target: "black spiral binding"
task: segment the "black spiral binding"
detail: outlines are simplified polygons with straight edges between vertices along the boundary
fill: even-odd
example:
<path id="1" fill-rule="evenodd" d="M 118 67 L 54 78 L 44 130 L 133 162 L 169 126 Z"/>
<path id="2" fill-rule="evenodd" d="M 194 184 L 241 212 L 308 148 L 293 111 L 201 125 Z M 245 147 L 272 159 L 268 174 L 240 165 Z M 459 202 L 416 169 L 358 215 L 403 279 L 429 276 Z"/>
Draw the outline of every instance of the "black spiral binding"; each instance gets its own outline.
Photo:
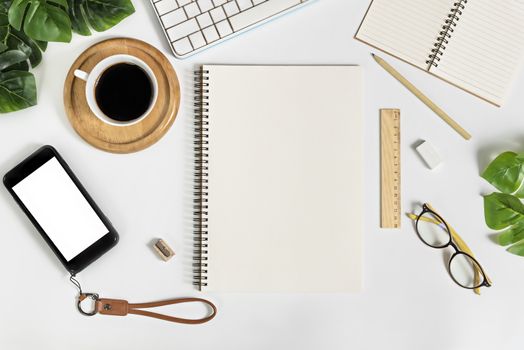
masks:
<path id="1" fill-rule="evenodd" d="M 207 285 L 208 260 L 207 256 L 208 250 L 208 216 L 208 156 L 209 144 L 208 140 L 209 124 L 208 118 L 209 106 L 208 96 L 209 90 L 209 72 L 202 69 L 195 71 L 194 84 L 194 113 L 195 117 L 194 126 L 195 137 L 194 142 L 195 163 L 194 168 L 194 198 L 193 202 L 194 254 L 193 261 L 194 280 L 193 284 L 199 287 L 200 290 Z"/>
<path id="2" fill-rule="evenodd" d="M 433 49 L 432 49 L 426 64 L 428 64 L 428 71 L 433 67 L 438 67 L 440 61 L 446 47 L 456 27 L 461 15 L 462 15 L 468 0 L 461 0 L 454 3 L 452 8 L 450 14 L 448 14 L 445 23 L 442 27 L 436 42 Z"/>

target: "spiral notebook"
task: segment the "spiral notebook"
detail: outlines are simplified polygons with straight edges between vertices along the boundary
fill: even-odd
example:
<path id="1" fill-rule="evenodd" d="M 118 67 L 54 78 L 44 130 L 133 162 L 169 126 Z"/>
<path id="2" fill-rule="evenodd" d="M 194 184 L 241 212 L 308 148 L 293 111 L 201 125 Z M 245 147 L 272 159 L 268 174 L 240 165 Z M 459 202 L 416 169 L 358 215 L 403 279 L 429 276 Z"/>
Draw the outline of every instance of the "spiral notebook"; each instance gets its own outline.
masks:
<path id="1" fill-rule="evenodd" d="M 373 0 L 355 38 L 385 52 L 395 56 L 497 106 L 501 106 L 522 63 L 524 55 L 524 0 Z"/>
<path id="2" fill-rule="evenodd" d="M 237 292 L 341 292 L 358 291 L 361 283 L 362 158 L 361 71 L 358 66 L 241 66 L 205 65 L 197 73 L 196 159 L 195 238 L 197 243 L 195 281 L 202 291 Z"/>

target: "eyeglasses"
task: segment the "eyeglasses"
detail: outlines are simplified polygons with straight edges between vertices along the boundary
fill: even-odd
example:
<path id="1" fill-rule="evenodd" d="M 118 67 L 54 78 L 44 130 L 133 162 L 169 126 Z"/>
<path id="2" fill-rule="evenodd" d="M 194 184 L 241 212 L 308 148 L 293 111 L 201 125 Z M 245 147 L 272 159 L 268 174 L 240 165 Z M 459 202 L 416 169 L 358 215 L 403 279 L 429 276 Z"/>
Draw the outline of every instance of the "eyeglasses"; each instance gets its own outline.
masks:
<path id="1" fill-rule="evenodd" d="M 429 204 L 424 204 L 423 209 L 416 219 L 416 232 L 423 243 L 433 248 L 442 249 L 451 246 L 455 251 L 448 263 L 448 271 L 453 281 L 463 288 L 472 289 L 476 289 L 483 286 L 487 287 L 491 287 L 491 282 L 478 262 L 473 256 L 458 234 L 455 233 L 441 216 L 433 210 Z"/>

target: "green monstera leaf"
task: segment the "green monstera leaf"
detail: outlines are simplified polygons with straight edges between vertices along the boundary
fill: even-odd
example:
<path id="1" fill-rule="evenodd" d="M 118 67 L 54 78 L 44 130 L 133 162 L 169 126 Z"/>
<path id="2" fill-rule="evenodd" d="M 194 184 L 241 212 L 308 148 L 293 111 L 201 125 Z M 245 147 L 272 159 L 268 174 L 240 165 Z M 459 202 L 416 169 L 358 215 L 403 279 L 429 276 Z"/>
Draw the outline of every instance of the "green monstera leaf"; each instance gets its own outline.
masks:
<path id="1" fill-rule="evenodd" d="M 30 37 L 36 40 L 66 42 L 70 42 L 72 36 L 71 23 L 68 13 L 68 7 L 67 0 L 14 0 L 8 11 L 9 23 L 18 30 L 23 30 Z"/>
<path id="2" fill-rule="evenodd" d="M 524 220 L 524 205 L 519 199 L 512 195 L 501 193 L 493 193 L 484 197 L 484 206 L 486 223 L 489 228 L 496 230 L 500 230 L 521 222 Z"/>
<path id="3" fill-rule="evenodd" d="M 90 27 L 99 32 L 107 30 L 117 24 L 135 11 L 131 1 L 127 0 L 67 0 L 69 5 L 69 15 L 71 19 L 73 30 L 82 35 L 91 35 Z"/>
<path id="4" fill-rule="evenodd" d="M 11 2 L 12 1 L 0 1 L 0 52 L 7 50 L 17 50 L 21 51 L 27 55 L 31 64 L 31 67 L 36 67 L 42 60 L 42 51 L 45 51 L 48 42 L 40 41 L 35 41 L 22 32 L 17 30 L 9 24 L 8 17 L 8 12 Z"/>
<path id="5" fill-rule="evenodd" d="M 0 71 L 4 71 L 13 66 L 27 61 L 28 57 L 25 53 L 19 50 L 8 50 L 1 53 L 0 54 Z"/>
<path id="6" fill-rule="evenodd" d="M 520 188 L 524 178 L 524 157 L 514 152 L 504 152 L 491 162 L 481 176 L 501 192 L 506 193 L 515 193 Z"/>
<path id="7" fill-rule="evenodd" d="M 481 176 L 503 193 L 496 192 L 484 197 L 484 204 L 485 220 L 488 227 L 494 230 L 504 230 L 497 235 L 496 242 L 502 246 L 509 246 L 506 251 L 520 256 L 524 256 L 524 205 L 519 198 L 524 198 L 524 156 L 513 152 L 504 152 L 494 159 L 488 166 Z"/>
<path id="8" fill-rule="evenodd" d="M 32 106 L 36 104 L 36 85 L 34 77 L 32 73 L 23 71 L 9 71 L 0 73 L 0 112 L 5 113 L 15 111 Z"/>
<path id="9" fill-rule="evenodd" d="M 524 239 L 524 222 L 520 222 L 507 229 L 500 233 L 497 238 L 497 242 L 502 246 L 507 246 L 519 242 Z"/>
<path id="10" fill-rule="evenodd" d="M 507 249 L 507 251 L 513 254 L 521 256 L 524 256 L 524 240 L 523 240 L 516 244 L 515 244 Z"/>
<path id="11" fill-rule="evenodd" d="M 35 105 L 37 102 L 35 78 L 32 73 L 28 72 L 30 66 L 35 67 L 42 61 L 42 52 L 46 47 L 47 42 L 38 42 L 30 38 L 22 32 L 17 30 L 9 24 L 8 17 L 8 11 L 12 1 L 1 0 L 0 3 L 0 113 L 5 113 L 15 111 Z"/>

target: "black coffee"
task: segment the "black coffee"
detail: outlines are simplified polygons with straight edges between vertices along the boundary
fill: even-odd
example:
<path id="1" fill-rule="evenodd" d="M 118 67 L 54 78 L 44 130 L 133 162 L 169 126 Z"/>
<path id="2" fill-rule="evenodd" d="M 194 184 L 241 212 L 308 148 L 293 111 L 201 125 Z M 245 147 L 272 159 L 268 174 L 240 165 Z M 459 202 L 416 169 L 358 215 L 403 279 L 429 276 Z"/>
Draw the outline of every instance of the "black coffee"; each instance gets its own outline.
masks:
<path id="1" fill-rule="evenodd" d="M 153 94 L 153 87 L 150 79 L 145 71 L 137 65 L 125 63 L 119 63 L 110 67 L 103 72 L 98 81 L 95 90 L 95 96 L 97 104 L 103 113 L 110 118 L 118 121 L 127 122 L 132 121 L 142 116 L 147 110 L 152 102 Z"/>

